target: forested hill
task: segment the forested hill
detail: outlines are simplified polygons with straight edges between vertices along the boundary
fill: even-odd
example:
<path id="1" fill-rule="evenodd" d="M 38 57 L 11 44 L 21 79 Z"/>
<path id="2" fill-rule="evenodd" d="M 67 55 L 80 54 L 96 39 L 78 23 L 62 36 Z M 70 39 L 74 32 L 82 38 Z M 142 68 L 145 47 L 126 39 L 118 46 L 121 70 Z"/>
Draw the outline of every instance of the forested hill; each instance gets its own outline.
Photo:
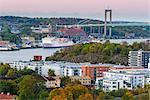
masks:
<path id="1" fill-rule="evenodd" d="M 141 44 L 135 43 L 132 45 L 131 45 L 121 44 L 123 45 L 111 43 L 108 40 L 107 42 L 103 44 L 99 43 L 83 44 L 76 45 L 72 47 L 66 48 L 56 52 L 53 56 L 47 57 L 46 60 L 51 61 L 49 60 L 58 61 L 65 61 L 82 63 L 83 62 L 100 63 L 107 63 L 118 64 L 122 64 L 127 65 L 128 61 L 128 52 L 132 50 L 137 50 L 141 49 L 150 51 L 150 45 L 145 43 L 139 43 Z"/>

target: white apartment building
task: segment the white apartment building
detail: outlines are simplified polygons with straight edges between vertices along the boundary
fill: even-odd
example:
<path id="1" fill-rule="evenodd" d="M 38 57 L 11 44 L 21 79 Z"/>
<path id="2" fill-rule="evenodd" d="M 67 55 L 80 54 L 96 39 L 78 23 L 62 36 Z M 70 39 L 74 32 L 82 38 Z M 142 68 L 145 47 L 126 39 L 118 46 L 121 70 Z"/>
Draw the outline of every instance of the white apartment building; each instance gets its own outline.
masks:
<path id="1" fill-rule="evenodd" d="M 81 70 L 82 64 L 78 63 L 65 63 L 61 65 L 61 75 L 64 76 L 81 76 L 82 74 L 82 68 Z"/>
<path id="2" fill-rule="evenodd" d="M 150 70 L 150 57 L 149 59 L 148 67 Z"/>
<path id="3" fill-rule="evenodd" d="M 46 76 L 48 76 L 48 70 L 50 69 L 54 70 L 56 75 L 63 76 L 80 76 L 82 75 L 82 71 L 81 69 L 82 65 L 85 65 L 85 63 L 77 63 L 63 62 L 47 61 L 16 61 L 12 63 L 10 63 L 10 66 L 19 70 L 25 69 L 24 68 L 26 67 L 35 71 L 39 73 L 38 74 Z"/>
<path id="4" fill-rule="evenodd" d="M 145 81 L 145 76 L 141 74 L 135 74 L 131 73 L 119 72 L 121 73 L 115 72 L 104 72 L 103 85 L 103 90 L 106 91 L 119 90 L 117 89 L 125 88 L 130 90 L 134 89 L 138 87 L 144 87 Z"/>
<path id="5" fill-rule="evenodd" d="M 148 68 L 148 64 L 150 56 L 150 51 L 146 51 L 141 50 L 137 51 L 130 51 L 128 57 L 128 62 L 129 66 L 139 66 L 139 67 L 143 66 L 144 68 Z"/>

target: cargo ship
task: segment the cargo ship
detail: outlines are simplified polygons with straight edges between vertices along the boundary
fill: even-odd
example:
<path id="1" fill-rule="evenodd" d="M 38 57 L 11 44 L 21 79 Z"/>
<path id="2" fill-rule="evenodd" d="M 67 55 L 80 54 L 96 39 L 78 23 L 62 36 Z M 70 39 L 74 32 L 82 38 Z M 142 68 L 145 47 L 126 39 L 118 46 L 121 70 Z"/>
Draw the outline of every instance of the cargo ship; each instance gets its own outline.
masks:
<path id="1" fill-rule="evenodd" d="M 42 42 L 43 48 L 60 48 L 72 46 L 74 45 L 74 42 L 73 41 L 68 39 L 69 38 L 64 38 L 50 37 L 46 37 L 42 39 Z"/>

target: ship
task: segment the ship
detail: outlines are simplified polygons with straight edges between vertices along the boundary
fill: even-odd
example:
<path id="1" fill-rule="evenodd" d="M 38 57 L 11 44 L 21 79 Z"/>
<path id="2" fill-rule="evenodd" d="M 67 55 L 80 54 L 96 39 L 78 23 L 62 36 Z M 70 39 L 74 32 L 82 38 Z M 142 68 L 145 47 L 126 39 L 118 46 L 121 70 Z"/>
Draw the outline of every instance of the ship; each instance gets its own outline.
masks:
<path id="1" fill-rule="evenodd" d="M 11 43 L 10 43 L 7 41 L 0 41 L 0 51 L 8 51 L 19 50 L 19 48 L 15 45 L 17 44 Z"/>
<path id="2" fill-rule="evenodd" d="M 60 48 L 69 47 L 74 45 L 74 42 L 71 40 L 67 38 L 63 38 L 51 37 L 46 37 L 42 39 L 42 42 L 43 48 Z"/>

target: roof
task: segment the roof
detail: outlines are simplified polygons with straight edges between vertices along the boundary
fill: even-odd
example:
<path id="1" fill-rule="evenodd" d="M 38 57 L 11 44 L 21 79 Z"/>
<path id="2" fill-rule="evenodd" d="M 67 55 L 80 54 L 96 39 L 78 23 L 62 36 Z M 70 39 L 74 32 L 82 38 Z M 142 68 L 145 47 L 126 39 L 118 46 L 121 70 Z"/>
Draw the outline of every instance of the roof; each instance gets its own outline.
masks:
<path id="1" fill-rule="evenodd" d="M 88 36 L 86 32 L 85 34 L 85 31 L 79 28 L 73 28 L 67 29 L 69 28 L 64 28 L 57 31 L 60 32 L 64 33 L 64 36 L 82 36 L 80 35 L 84 36 Z"/>
<path id="2" fill-rule="evenodd" d="M 80 78 L 85 78 L 92 79 L 88 76 L 71 76 L 69 77 L 75 79 Z"/>
<path id="3" fill-rule="evenodd" d="M 15 96 L 16 95 L 5 94 L 1 93 L 3 94 L 0 94 L 0 100 L 14 100 Z"/>

